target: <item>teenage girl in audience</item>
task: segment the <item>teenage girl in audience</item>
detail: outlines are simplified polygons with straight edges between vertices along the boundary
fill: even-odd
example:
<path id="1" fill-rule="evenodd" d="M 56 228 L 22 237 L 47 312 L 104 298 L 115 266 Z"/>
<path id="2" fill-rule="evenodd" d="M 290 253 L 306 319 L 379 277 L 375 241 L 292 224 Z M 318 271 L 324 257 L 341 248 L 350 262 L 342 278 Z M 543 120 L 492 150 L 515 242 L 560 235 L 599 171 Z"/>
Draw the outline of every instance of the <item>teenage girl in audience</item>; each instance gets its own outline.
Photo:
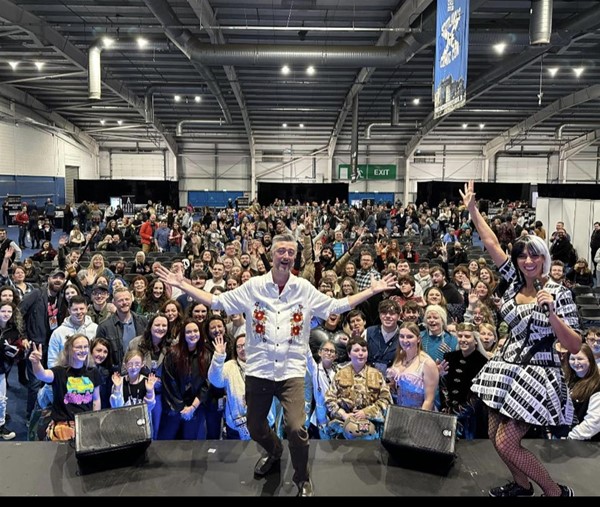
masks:
<path id="1" fill-rule="evenodd" d="M 88 338 L 82 334 L 76 334 L 67 338 L 57 365 L 50 369 L 45 369 L 42 364 L 42 345 L 33 343 L 29 358 L 32 364 L 34 375 L 41 381 L 52 385 L 53 401 L 51 407 L 51 420 L 46 431 L 47 439 L 54 441 L 72 440 L 75 436 L 75 414 L 94 410 L 100 410 L 101 406 L 99 387 L 101 382 L 99 373 L 95 367 L 91 366 Z"/>
<path id="2" fill-rule="evenodd" d="M 568 354 L 568 365 L 566 376 L 574 406 L 577 422 L 568 433 L 568 439 L 600 441 L 600 373 L 595 363 L 593 352 L 587 344 L 583 344 L 580 351 L 576 354 Z"/>

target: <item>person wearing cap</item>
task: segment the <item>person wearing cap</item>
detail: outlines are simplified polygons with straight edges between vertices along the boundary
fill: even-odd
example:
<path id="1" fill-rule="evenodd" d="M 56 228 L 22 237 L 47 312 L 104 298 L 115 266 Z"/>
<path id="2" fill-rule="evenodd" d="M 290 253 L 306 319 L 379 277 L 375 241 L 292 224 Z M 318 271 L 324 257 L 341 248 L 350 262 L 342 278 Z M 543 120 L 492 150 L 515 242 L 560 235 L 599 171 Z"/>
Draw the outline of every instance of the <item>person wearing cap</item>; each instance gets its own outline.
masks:
<path id="1" fill-rule="evenodd" d="M 113 304 L 108 302 L 109 296 L 109 290 L 108 285 L 101 283 L 97 283 L 92 287 L 91 296 L 91 302 L 88 306 L 88 314 L 92 321 L 99 325 L 101 323 L 112 315 L 116 309 Z"/>
<path id="2" fill-rule="evenodd" d="M 25 295 L 19 306 L 25 323 L 26 335 L 29 339 L 42 347 L 44 362 L 47 354 L 47 343 L 53 331 L 59 327 L 58 316 L 66 305 L 63 289 L 67 278 L 65 272 L 58 267 L 49 275 L 47 284 L 33 290 Z M 43 383 L 35 377 L 30 362 L 27 362 L 28 381 L 27 406 L 27 420 L 31 416 L 36 400 L 38 391 Z"/>

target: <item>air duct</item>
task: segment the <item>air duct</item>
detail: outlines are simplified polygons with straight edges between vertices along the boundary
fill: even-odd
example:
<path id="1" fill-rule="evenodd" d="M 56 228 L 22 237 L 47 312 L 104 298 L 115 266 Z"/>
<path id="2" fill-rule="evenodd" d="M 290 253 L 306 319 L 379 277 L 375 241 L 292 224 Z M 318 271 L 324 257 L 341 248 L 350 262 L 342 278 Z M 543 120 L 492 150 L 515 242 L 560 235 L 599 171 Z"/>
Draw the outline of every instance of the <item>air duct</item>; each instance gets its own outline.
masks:
<path id="1" fill-rule="evenodd" d="M 553 0 L 531 0 L 530 23 L 530 27 L 529 32 L 531 45 L 546 44 L 550 43 L 552 28 Z"/>
<path id="2" fill-rule="evenodd" d="M 238 65 L 280 65 L 284 63 L 309 64 L 321 66 L 344 66 L 392 68 L 404 63 L 414 56 L 414 48 L 430 43 L 432 39 L 432 34 L 425 32 L 409 34 L 394 46 L 328 46 L 238 44 L 231 44 L 215 45 L 203 43 L 195 39 L 189 40 L 186 49 L 189 53 L 190 59 L 209 66 Z"/>
<path id="3" fill-rule="evenodd" d="M 351 144 L 351 158 L 350 162 L 351 170 L 351 182 L 353 183 L 357 181 L 358 177 L 358 122 L 359 104 L 358 95 L 354 96 L 352 105 L 353 109 L 352 123 Z"/>

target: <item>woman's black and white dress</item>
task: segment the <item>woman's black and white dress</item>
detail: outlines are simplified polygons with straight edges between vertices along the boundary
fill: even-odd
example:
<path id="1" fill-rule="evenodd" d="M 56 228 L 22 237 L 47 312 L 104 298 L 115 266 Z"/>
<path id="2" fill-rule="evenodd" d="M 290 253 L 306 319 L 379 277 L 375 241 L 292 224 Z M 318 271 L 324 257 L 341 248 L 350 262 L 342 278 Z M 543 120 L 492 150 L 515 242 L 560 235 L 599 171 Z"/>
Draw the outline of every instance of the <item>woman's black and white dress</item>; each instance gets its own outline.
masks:
<path id="1" fill-rule="evenodd" d="M 553 334 L 553 330 L 542 310 L 535 302 L 520 305 L 516 303 L 516 296 L 523 285 L 518 279 L 515 267 L 509 258 L 499 269 L 502 277 L 510 284 L 502 298 L 501 315 L 510 328 L 510 334 L 505 344 L 482 369 L 473 381 L 472 389 L 482 400 L 488 406 L 511 418 L 535 425 L 549 426 L 570 425 L 573 418 L 573 406 L 558 356 L 553 345 L 555 340 L 546 340 L 545 344 L 527 360 L 527 353 L 535 343 Z M 580 332 L 579 316 L 570 291 L 565 287 L 550 281 L 543 288 L 553 295 L 555 303 L 555 313 L 576 331 Z"/>

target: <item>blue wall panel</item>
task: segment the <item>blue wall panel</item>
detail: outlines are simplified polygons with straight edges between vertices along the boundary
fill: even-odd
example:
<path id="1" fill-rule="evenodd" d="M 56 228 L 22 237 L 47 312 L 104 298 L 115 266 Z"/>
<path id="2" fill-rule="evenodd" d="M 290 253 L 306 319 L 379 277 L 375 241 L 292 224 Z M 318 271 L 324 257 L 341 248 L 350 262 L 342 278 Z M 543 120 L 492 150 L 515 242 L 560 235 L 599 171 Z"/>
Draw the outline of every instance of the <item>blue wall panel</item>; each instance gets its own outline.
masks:
<path id="1" fill-rule="evenodd" d="M 197 207 L 207 206 L 217 208 L 226 208 L 229 199 L 231 199 L 233 203 L 237 197 L 243 196 L 244 192 L 242 191 L 188 191 L 188 202 L 192 204 L 192 206 Z"/>
<path id="2" fill-rule="evenodd" d="M 360 192 L 356 193 L 351 191 L 349 194 L 349 203 L 352 203 L 354 201 L 359 201 L 362 203 L 362 199 L 369 199 L 373 200 L 375 204 L 384 204 L 389 202 L 393 204 L 394 202 L 394 193 L 384 193 L 380 192 L 376 193 L 372 192 Z"/>
<path id="3" fill-rule="evenodd" d="M 21 195 L 24 201 L 30 202 L 34 198 L 38 205 L 43 204 L 48 197 L 52 197 L 55 204 L 65 204 L 65 179 L 61 177 L 26 176 L 4 175 L 0 175 L 0 195 Z"/>

